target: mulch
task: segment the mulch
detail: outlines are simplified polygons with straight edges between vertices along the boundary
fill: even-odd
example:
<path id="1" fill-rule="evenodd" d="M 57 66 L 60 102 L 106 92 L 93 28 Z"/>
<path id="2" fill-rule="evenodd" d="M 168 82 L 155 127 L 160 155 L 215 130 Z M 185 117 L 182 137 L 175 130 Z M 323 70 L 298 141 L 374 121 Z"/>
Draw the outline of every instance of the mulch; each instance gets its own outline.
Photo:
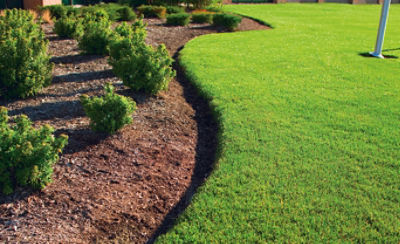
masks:
<path id="1" fill-rule="evenodd" d="M 48 24 L 42 26 L 49 40 L 49 51 L 55 64 L 53 84 L 34 97 L 29 99 L 8 101 L 0 100 L 0 105 L 8 108 L 10 115 L 27 114 L 36 127 L 48 123 L 56 129 L 56 134 L 66 133 L 69 137 L 69 143 L 54 168 L 53 182 L 42 191 L 20 188 L 14 194 L 7 196 L 0 195 L 0 242 L 20 243 L 79 243 L 125 241 L 136 243 L 151 242 L 160 233 L 166 230 L 177 216 L 187 205 L 196 188 L 204 181 L 212 169 L 217 143 L 217 126 L 205 101 L 197 95 L 195 88 L 186 80 L 183 72 L 175 62 L 174 66 L 178 72 L 177 78 L 171 81 L 168 91 L 152 96 L 133 92 L 123 86 L 121 80 L 114 76 L 105 56 L 81 55 L 75 40 L 58 38 L 52 31 L 52 26 Z M 79 102 L 80 95 L 85 94 L 96 96 L 103 94 L 102 87 L 107 82 L 113 82 L 118 93 L 131 97 L 137 102 L 138 108 L 134 116 L 134 123 L 125 127 L 113 136 L 92 132 L 89 128 L 89 122 Z M 146 19 L 148 34 L 147 43 L 154 45 L 165 43 L 171 55 L 176 58 L 179 50 L 186 42 L 197 36 L 224 31 L 205 25 L 190 25 L 186 27 L 167 27 L 159 19 Z M 240 31 L 269 28 L 245 17 L 239 28 Z"/>

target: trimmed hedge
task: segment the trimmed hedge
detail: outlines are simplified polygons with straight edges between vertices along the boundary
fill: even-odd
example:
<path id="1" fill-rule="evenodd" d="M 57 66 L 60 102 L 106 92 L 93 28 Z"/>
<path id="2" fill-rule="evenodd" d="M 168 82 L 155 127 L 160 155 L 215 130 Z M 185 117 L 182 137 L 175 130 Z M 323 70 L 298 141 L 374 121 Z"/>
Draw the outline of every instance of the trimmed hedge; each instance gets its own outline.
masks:
<path id="1" fill-rule="evenodd" d="M 167 16 L 167 20 L 166 23 L 167 25 L 178 26 L 185 26 L 189 24 L 190 20 L 190 14 L 184 13 L 180 13 L 176 14 L 171 14 Z"/>
<path id="2" fill-rule="evenodd" d="M 213 16 L 213 14 L 211 13 L 198 13 L 196 14 L 192 14 L 191 22 L 192 21 L 194 23 L 207 23 L 212 24 Z"/>
<path id="3" fill-rule="evenodd" d="M 238 26 L 241 23 L 242 19 L 240 16 L 224 13 L 220 14 L 214 14 L 213 19 L 213 25 L 216 26 L 220 26 L 225 28 L 231 31 L 234 31 Z"/>

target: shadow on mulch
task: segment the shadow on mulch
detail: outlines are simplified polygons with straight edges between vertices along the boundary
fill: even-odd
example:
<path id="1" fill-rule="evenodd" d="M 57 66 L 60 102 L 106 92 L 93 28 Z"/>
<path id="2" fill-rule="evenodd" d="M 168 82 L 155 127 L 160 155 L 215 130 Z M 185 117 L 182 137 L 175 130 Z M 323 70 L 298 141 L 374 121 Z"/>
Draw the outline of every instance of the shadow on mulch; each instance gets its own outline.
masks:
<path id="1" fill-rule="evenodd" d="M 88 55 L 78 54 L 76 55 L 69 55 L 52 57 L 50 60 L 52 62 L 58 64 L 58 63 L 62 63 L 67 64 L 67 63 L 72 64 L 76 64 L 88 62 L 103 58 L 105 57 L 101 55 Z"/>
<path id="2" fill-rule="evenodd" d="M 68 135 L 68 143 L 65 147 L 63 151 L 63 155 L 65 155 L 72 154 L 77 152 L 84 151 L 89 147 L 93 145 L 99 144 L 102 141 L 106 139 L 109 135 L 105 133 L 100 133 L 92 131 L 90 128 L 85 128 L 83 129 L 70 129 L 66 130 L 62 129 L 58 130 L 54 133 L 56 137 L 57 136 L 64 134 Z"/>
<path id="3" fill-rule="evenodd" d="M 108 70 L 96 71 L 85 72 L 79 73 L 75 73 L 63 75 L 55 76 L 53 78 L 53 83 L 70 82 L 84 82 L 92 80 L 103 79 L 115 77 L 115 76 L 112 71 L 112 69 L 106 69 Z"/>
<path id="4" fill-rule="evenodd" d="M 184 69 L 179 65 L 178 61 L 179 51 L 184 47 L 180 47 L 173 57 L 175 61 L 173 66 L 177 73 L 176 79 L 182 86 L 184 90 L 184 96 L 187 102 L 192 106 L 195 111 L 195 120 L 197 121 L 198 139 L 195 151 L 196 151 L 195 166 L 190 184 L 178 203 L 174 207 L 165 217 L 162 223 L 158 228 L 153 235 L 147 242 L 148 244 L 153 243 L 161 235 L 166 233 L 173 226 L 175 221 L 178 217 L 189 205 L 198 188 L 203 184 L 213 169 L 214 163 L 216 161 L 218 138 L 218 126 L 206 99 L 199 95 L 197 88 L 186 78 Z"/>
<path id="5" fill-rule="evenodd" d="M 32 121 L 46 120 L 57 119 L 69 119 L 77 117 L 85 116 L 83 109 L 79 100 L 69 101 L 55 102 L 43 103 L 37 106 L 27 106 L 23 108 L 19 109 L 13 109 L 8 111 L 10 116 L 14 116 L 24 114 L 28 116 Z"/>

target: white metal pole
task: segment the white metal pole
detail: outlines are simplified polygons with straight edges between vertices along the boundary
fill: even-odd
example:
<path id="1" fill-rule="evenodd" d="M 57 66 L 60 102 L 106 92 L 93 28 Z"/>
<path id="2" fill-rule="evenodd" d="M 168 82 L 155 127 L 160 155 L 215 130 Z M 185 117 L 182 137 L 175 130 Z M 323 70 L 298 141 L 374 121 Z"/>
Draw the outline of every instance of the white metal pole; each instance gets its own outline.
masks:
<path id="1" fill-rule="evenodd" d="M 386 28 L 387 20 L 389 13 L 389 9 L 391 1 L 392 0 L 384 0 L 384 2 L 382 8 L 382 12 L 381 14 L 379 27 L 376 44 L 374 52 L 371 52 L 370 54 L 375 57 L 382 58 L 383 60 L 382 50 L 384 41 L 384 37 Z"/>

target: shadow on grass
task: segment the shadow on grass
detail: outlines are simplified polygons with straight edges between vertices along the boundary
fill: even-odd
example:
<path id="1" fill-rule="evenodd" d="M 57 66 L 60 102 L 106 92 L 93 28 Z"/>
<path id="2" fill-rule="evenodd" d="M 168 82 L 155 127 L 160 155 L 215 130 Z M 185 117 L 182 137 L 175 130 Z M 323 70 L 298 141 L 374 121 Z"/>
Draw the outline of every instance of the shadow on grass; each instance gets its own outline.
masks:
<path id="1" fill-rule="evenodd" d="M 199 95 L 197 88 L 193 84 L 189 82 L 185 75 L 185 72 L 178 62 L 179 51 L 184 47 L 181 47 L 174 55 L 175 62 L 173 66 L 177 73 L 177 81 L 184 87 L 184 96 L 187 102 L 192 106 L 195 111 L 195 120 L 197 121 L 198 139 L 196 147 L 195 166 L 190 185 L 185 192 L 178 203 L 174 207 L 166 216 L 161 224 L 147 243 L 154 243 L 157 238 L 168 231 L 174 224 L 179 215 L 187 208 L 197 190 L 205 181 L 213 169 L 214 163 L 216 159 L 218 140 L 218 125 L 214 117 L 206 99 Z"/>
<path id="2" fill-rule="evenodd" d="M 368 58 L 377 58 L 373 56 L 368 52 L 362 52 L 364 53 L 359 53 L 360 56 Z M 383 54 L 384 58 L 387 59 L 397 59 L 400 57 L 393 55 L 387 55 Z"/>

